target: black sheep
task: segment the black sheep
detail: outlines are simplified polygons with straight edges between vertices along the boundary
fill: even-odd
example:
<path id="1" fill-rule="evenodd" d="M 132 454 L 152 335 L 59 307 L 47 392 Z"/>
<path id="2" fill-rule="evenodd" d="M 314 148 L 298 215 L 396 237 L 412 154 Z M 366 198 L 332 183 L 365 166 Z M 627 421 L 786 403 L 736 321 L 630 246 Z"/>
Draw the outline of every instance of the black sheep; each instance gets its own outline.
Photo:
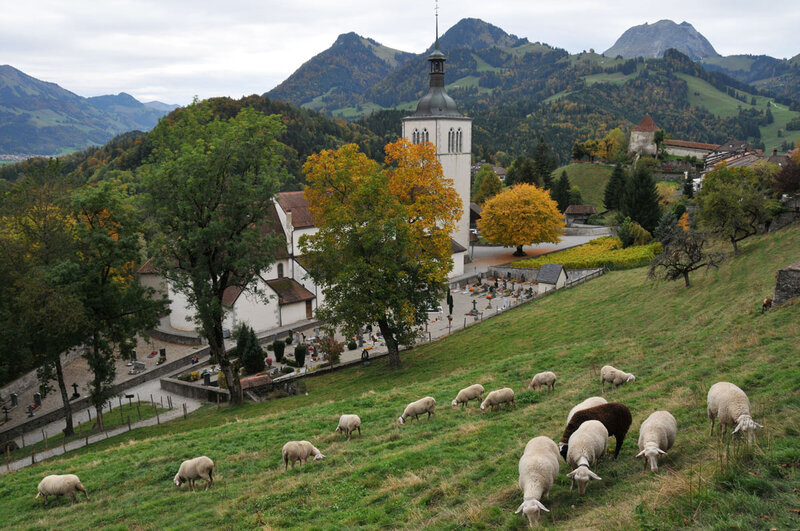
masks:
<path id="1" fill-rule="evenodd" d="M 610 436 L 614 436 L 616 440 L 616 445 L 614 453 L 615 460 L 618 455 L 632 421 L 632 417 L 629 408 L 621 403 L 612 402 L 577 411 L 569 421 L 564 431 L 559 448 L 562 457 L 566 459 L 569 438 L 583 422 L 590 420 L 599 420 L 606 428 Z"/>

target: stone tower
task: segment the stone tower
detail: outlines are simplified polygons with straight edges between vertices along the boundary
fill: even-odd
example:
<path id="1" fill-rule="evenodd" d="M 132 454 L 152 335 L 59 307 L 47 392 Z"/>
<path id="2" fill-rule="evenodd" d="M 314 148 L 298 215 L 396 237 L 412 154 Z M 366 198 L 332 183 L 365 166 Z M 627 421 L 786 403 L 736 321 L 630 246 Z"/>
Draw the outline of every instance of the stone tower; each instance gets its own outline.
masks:
<path id="1" fill-rule="evenodd" d="M 421 99 L 414 114 L 403 118 L 402 123 L 402 135 L 409 141 L 415 144 L 430 142 L 435 146 L 438 159 L 442 167 L 444 177 L 452 180 L 462 202 L 462 216 L 457 222 L 452 238 L 465 249 L 469 247 L 469 223 L 470 201 L 471 131 L 472 119 L 461 114 L 452 98 L 446 93 L 444 75 L 445 55 L 439 50 L 438 27 L 437 21 L 437 34 L 434 50 L 428 58 L 430 65 L 429 90 Z"/>
<path id="2" fill-rule="evenodd" d="M 643 155 L 655 155 L 657 150 L 654 138 L 655 132 L 659 129 L 649 114 L 646 114 L 638 126 L 631 131 L 629 143 L 629 153 L 639 153 Z"/>

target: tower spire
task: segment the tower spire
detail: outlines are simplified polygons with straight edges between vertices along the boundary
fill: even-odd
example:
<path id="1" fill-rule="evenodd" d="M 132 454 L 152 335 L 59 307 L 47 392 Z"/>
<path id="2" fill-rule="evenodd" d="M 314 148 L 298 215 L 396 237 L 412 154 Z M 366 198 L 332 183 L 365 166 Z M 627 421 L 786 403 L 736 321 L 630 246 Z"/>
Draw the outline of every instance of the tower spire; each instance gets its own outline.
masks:
<path id="1" fill-rule="evenodd" d="M 435 5 L 435 31 L 436 35 L 435 44 L 435 50 L 439 50 L 439 43 L 438 22 L 438 0 L 436 0 Z"/>

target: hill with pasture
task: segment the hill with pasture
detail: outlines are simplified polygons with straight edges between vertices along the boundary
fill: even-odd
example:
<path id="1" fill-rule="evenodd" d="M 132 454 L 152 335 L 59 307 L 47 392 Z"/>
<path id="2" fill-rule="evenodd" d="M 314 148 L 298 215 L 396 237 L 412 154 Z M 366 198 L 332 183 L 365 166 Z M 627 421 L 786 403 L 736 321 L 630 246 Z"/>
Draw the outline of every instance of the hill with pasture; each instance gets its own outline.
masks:
<path id="1" fill-rule="evenodd" d="M 404 368 L 392 371 L 381 361 L 305 380 L 307 394 L 234 408 L 205 407 L 184 420 L 133 432 L 5 476 L 0 487 L 0 517 L 9 529 L 59 528 L 64 530 L 122 526 L 129 528 L 460 528 L 525 529 L 528 523 L 515 511 L 521 502 L 517 466 L 526 441 L 541 434 L 558 440 L 570 408 L 587 397 L 601 394 L 598 369 L 607 362 L 636 375 L 636 381 L 604 394 L 608 400 L 624 402 L 633 412 L 633 424 L 617 461 L 605 456 L 594 469 L 603 480 L 591 482 L 584 497 L 571 490 L 564 462 L 546 505 L 545 526 L 559 529 L 598 528 L 798 529 L 796 486 L 800 480 L 800 397 L 796 356 L 798 300 L 761 315 L 760 300 L 774 289 L 776 269 L 798 260 L 795 243 L 800 237 L 799 225 L 744 241 L 741 254 L 710 273 L 694 273 L 692 286 L 649 282 L 643 269 L 614 272 L 476 324 L 445 339 L 403 353 Z M 710 435 L 706 409 L 706 391 L 717 381 L 733 381 L 749 394 L 754 419 L 764 425 L 753 448 Z M 653 410 L 671 410 L 679 425 L 674 448 L 659 460 L 659 474 L 653 474 L 633 458 L 640 424 Z M 517 408 L 481 414 L 473 403 L 467 410 L 453 410 L 449 403 L 460 389 L 478 381 L 488 390 L 509 386 L 517 392 Z M 92 497 L 73 505 L 63 498 L 44 509 L 34 496 L 39 479 L 50 473 L 77 473 Z M 171 481 L 182 459 L 208 454 L 216 463 L 214 488 L 194 493 L 175 488 Z M 284 472 L 280 451 L 285 441 L 297 439 L 311 440 L 327 458 Z M 430 394 L 439 404 L 434 418 L 398 427 L 396 420 L 407 403 Z M 333 431 L 341 413 L 360 414 L 363 434 L 347 441 Z M 553 369 L 559 377 L 552 395 L 525 390 L 533 373 Z"/>

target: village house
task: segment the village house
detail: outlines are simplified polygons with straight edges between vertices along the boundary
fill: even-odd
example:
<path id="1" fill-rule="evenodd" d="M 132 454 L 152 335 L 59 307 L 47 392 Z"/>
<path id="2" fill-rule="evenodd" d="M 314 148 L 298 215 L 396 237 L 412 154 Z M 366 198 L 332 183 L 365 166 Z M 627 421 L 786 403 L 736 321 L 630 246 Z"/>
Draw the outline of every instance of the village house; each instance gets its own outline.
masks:
<path id="1" fill-rule="evenodd" d="M 549 291 L 563 288 L 566 284 L 568 280 L 568 275 L 562 264 L 544 264 L 539 269 L 535 279 L 538 284 L 538 291 L 540 294 Z"/>
<path id="2" fill-rule="evenodd" d="M 591 215 L 597 214 L 597 211 L 595 207 L 591 205 L 569 205 L 564 213 L 565 217 L 566 226 L 571 227 L 577 224 L 586 224 Z"/>

